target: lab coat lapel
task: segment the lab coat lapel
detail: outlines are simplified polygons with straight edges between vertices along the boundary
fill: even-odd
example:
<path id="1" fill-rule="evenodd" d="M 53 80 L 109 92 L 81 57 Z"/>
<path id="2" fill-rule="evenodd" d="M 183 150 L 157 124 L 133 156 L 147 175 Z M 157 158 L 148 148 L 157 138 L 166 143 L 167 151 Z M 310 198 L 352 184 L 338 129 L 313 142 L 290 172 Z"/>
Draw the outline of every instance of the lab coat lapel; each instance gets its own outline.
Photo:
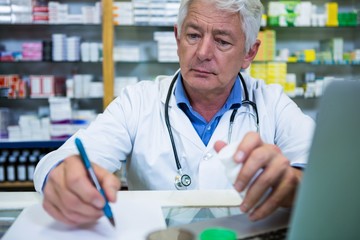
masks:
<path id="1" fill-rule="evenodd" d="M 169 116 L 171 125 L 175 134 L 176 133 L 184 137 L 189 141 L 191 142 L 200 149 L 203 150 L 205 147 L 204 143 L 203 143 L 198 134 L 191 123 L 189 119 L 186 115 L 181 109 L 177 107 L 175 100 L 175 98 L 172 98 L 170 102 L 173 102 L 170 107 L 169 112 Z"/>
<path id="2" fill-rule="evenodd" d="M 174 89 L 172 89 L 172 95 L 169 102 L 169 119 L 172 129 L 175 140 L 177 135 L 181 135 L 180 136 L 185 138 L 192 143 L 202 151 L 206 148 L 190 121 L 184 112 L 177 106 L 175 97 L 173 96 Z M 162 86 L 161 93 L 161 99 L 163 107 L 165 106 L 166 97 L 169 89 L 170 83 L 172 79 L 167 79 Z"/>

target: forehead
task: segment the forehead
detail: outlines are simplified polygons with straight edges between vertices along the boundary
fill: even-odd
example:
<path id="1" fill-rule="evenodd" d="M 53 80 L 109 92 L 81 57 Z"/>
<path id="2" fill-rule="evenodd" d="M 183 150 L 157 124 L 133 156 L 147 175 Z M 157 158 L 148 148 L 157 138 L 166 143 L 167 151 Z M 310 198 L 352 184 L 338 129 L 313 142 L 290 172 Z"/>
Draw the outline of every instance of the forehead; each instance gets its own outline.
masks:
<path id="1" fill-rule="evenodd" d="M 213 1 L 205 0 L 195 0 L 190 4 L 187 15 L 185 19 L 185 25 L 191 23 L 191 24 L 204 25 L 210 25 L 214 28 L 219 28 L 223 30 L 236 30 L 234 29 L 240 30 L 241 20 L 239 13 L 237 11 L 236 13 L 218 9 Z"/>

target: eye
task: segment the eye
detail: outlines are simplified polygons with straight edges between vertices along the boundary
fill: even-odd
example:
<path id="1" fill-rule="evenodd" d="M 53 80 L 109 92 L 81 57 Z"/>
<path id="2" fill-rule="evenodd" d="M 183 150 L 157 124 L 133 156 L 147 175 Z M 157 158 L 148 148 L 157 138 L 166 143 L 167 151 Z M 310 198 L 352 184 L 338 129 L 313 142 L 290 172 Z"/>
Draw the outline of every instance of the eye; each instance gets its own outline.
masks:
<path id="1" fill-rule="evenodd" d="M 195 33 L 189 33 L 187 34 L 187 38 L 190 42 L 194 42 L 197 41 L 200 37 L 200 35 Z"/>
<path id="2" fill-rule="evenodd" d="M 230 48 L 232 45 L 231 43 L 222 39 L 217 39 L 216 41 L 218 48 L 222 50 L 226 50 Z"/>

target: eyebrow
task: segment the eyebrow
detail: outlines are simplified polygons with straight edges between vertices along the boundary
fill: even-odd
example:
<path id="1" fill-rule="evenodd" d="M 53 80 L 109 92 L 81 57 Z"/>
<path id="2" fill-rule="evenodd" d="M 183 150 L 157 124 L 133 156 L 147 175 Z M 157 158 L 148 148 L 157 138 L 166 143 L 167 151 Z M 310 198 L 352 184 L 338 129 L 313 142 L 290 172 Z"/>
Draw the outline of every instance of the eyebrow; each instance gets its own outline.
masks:
<path id="1" fill-rule="evenodd" d="M 230 31 L 222 29 L 216 29 L 213 31 L 214 35 L 219 35 L 232 37 L 233 35 Z M 193 23 L 188 23 L 185 27 L 186 29 L 191 28 L 195 29 L 196 30 L 200 31 L 201 29 L 197 24 Z"/>

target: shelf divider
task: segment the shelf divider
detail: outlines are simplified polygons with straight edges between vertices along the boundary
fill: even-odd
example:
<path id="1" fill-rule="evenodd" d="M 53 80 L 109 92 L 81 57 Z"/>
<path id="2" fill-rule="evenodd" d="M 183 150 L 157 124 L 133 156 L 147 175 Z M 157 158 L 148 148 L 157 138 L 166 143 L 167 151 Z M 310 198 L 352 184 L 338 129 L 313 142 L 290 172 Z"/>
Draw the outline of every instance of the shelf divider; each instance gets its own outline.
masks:
<path id="1" fill-rule="evenodd" d="M 104 89 L 103 108 L 105 109 L 109 103 L 113 100 L 114 96 L 114 66 L 113 55 L 114 35 L 113 12 L 113 0 L 102 0 L 103 13 L 102 26 L 103 55 L 103 81 Z"/>

